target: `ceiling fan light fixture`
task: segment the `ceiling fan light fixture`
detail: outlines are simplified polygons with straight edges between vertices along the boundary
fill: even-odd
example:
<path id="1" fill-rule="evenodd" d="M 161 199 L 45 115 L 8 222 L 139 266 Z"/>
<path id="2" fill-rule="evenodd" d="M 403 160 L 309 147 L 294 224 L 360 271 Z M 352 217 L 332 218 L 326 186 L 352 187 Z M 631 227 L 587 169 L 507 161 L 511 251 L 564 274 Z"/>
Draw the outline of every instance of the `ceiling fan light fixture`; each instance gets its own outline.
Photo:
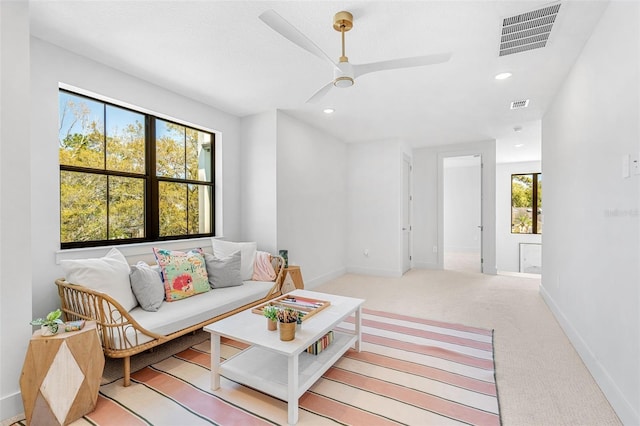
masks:
<path id="1" fill-rule="evenodd" d="M 347 88 L 353 86 L 354 82 L 353 78 L 346 76 L 340 76 L 342 77 L 337 77 L 334 81 L 334 86 L 340 88 Z"/>
<path id="2" fill-rule="evenodd" d="M 353 86 L 356 78 L 369 73 L 396 69 L 418 67 L 446 62 L 450 59 L 451 54 L 437 54 L 395 59 L 356 65 L 350 64 L 346 55 L 345 42 L 345 33 L 353 29 L 353 16 L 350 12 L 344 11 L 338 12 L 334 17 L 334 29 L 340 33 L 341 39 L 341 55 L 336 63 L 319 47 L 299 30 L 273 10 L 266 10 L 258 18 L 289 41 L 317 57 L 330 64 L 333 70 L 333 78 L 317 91 L 308 99 L 307 104 L 316 102 L 328 93 L 333 87 L 346 88 Z"/>

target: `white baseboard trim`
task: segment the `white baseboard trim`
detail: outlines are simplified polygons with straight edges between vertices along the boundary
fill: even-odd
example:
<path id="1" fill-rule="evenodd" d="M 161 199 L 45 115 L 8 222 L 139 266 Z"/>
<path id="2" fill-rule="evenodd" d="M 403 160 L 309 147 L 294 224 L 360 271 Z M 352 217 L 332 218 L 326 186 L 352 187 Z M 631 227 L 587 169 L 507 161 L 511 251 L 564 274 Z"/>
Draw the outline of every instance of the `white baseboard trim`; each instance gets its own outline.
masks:
<path id="1" fill-rule="evenodd" d="M 0 398 L 0 418 L 1 422 L 0 425 L 6 426 L 24 418 L 24 410 L 21 393 L 20 392 L 16 392 Z"/>
<path id="2" fill-rule="evenodd" d="M 520 272 L 504 271 L 498 270 L 496 274 L 497 275 L 510 276 L 523 278 L 540 279 L 541 279 L 541 274 L 521 273 Z"/>
<path id="3" fill-rule="evenodd" d="M 369 275 L 385 277 L 400 277 L 403 275 L 401 271 L 397 271 L 385 269 L 368 268 L 356 267 L 351 267 L 347 266 L 347 273 L 350 273 L 362 275 Z"/>
<path id="4" fill-rule="evenodd" d="M 326 282 L 341 276 L 346 273 L 346 268 L 340 268 L 340 269 L 324 274 L 319 277 L 314 278 L 310 280 L 305 280 L 305 289 L 309 290 L 314 288 Z"/>
<path id="5" fill-rule="evenodd" d="M 542 285 L 540 285 L 539 290 L 541 296 L 548 306 L 586 366 L 623 424 L 628 425 L 640 425 L 640 414 L 620 390 L 605 368 L 594 355 L 584 340 L 571 324 Z"/>
<path id="6" fill-rule="evenodd" d="M 415 269 L 427 269 L 436 270 L 441 269 L 438 265 L 433 263 L 425 262 L 414 261 L 412 264 L 412 268 Z"/>

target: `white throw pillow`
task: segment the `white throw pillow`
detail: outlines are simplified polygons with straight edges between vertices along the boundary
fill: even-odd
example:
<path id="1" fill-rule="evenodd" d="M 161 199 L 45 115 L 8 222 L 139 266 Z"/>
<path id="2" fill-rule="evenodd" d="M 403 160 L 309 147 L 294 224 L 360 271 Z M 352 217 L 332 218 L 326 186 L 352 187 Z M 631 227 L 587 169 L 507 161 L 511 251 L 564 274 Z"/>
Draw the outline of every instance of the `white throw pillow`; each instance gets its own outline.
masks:
<path id="1" fill-rule="evenodd" d="M 220 259 L 230 257 L 235 251 L 241 251 L 241 277 L 243 281 L 251 280 L 254 272 L 254 265 L 257 249 L 257 242 L 230 242 L 212 238 L 213 255 Z"/>
<path id="2" fill-rule="evenodd" d="M 83 286 L 109 295 L 119 303 L 128 311 L 132 309 L 137 305 L 137 301 L 132 291 L 129 279 L 130 269 L 126 259 L 118 249 L 112 248 L 104 257 L 100 258 L 79 259 L 71 260 L 61 260 L 61 265 L 65 275 L 65 279 L 70 283 Z"/>

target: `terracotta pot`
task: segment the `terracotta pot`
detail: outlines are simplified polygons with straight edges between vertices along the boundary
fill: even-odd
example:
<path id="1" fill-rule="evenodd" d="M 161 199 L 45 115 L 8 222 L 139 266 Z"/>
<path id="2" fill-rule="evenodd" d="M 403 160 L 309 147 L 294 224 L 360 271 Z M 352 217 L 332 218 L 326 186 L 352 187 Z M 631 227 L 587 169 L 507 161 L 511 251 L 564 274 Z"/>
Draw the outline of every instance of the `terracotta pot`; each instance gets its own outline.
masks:
<path id="1" fill-rule="evenodd" d="M 268 318 L 267 317 L 267 322 L 268 330 L 271 331 L 275 331 L 277 328 L 277 321 L 274 321 Z"/>
<path id="2" fill-rule="evenodd" d="M 297 323 L 295 322 L 289 323 L 285 323 L 279 322 L 280 338 L 280 340 L 285 341 L 289 341 L 294 339 L 295 337 L 295 332 Z"/>

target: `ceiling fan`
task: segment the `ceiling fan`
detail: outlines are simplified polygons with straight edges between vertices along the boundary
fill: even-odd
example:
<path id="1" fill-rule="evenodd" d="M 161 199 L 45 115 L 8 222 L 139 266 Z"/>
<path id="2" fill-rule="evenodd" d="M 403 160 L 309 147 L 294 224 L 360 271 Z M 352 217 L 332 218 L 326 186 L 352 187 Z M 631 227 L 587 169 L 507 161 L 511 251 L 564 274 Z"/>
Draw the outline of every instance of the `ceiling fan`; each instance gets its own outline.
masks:
<path id="1" fill-rule="evenodd" d="M 350 64 L 345 53 L 345 33 L 353 28 L 353 16 L 350 12 L 344 11 L 338 12 L 334 17 L 333 29 L 341 33 L 342 43 L 342 53 L 337 64 L 311 40 L 276 12 L 272 10 L 267 10 L 258 17 L 274 30 L 293 43 L 330 64 L 333 69 L 334 78 L 315 93 L 307 102 L 315 102 L 322 98 L 333 87 L 345 88 L 353 85 L 356 78 L 368 73 L 386 70 L 415 67 L 436 64 L 446 62 L 450 59 L 451 53 L 434 54 L 422 56 L 412 57 L 362 64 Z"/>

